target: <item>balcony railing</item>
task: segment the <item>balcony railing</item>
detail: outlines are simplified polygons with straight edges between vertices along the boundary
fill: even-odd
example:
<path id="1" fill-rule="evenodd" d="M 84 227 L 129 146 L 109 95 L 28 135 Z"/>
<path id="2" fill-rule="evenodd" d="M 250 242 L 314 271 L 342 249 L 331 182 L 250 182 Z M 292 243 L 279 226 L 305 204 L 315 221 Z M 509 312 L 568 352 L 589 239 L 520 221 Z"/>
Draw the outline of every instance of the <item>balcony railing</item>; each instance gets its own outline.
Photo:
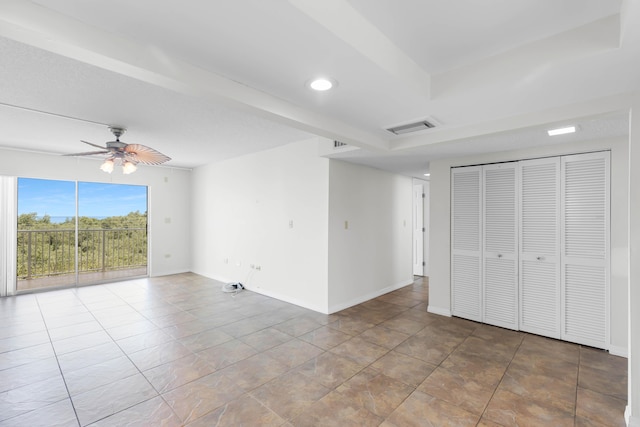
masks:
<path id="1" fill-rule="evenodd" d="M 147 228 L 121 228 L 119 229 L 82 229 L 78 231 L 78 272 L 102 272 L 145 267 L 147 263 Z M 18 230 L 17 249 L 18 260 L 17 271 L 18 279 L 27 279 L 75 273 L 75 230 Z"/>

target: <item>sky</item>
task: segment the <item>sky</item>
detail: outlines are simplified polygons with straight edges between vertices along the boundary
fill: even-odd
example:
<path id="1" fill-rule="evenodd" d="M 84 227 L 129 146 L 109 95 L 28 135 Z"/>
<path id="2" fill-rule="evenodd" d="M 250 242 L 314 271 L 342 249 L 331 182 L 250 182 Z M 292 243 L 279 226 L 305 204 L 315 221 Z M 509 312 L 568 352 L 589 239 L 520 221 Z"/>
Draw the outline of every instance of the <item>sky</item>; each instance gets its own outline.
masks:
<path id="1" fill-rule="evenodd" d="M 97 217 L 120 216 L 137 211 L 143 213 L 147 211 L 147 186 L 78 182 L 79 216 Z M 75 181 L 61 181 L 24 178 L 18 178 L 18 214 L 37 212 L 38 216 L 48 215 L 53 218 L 58 217 L 75 217 Z"/>

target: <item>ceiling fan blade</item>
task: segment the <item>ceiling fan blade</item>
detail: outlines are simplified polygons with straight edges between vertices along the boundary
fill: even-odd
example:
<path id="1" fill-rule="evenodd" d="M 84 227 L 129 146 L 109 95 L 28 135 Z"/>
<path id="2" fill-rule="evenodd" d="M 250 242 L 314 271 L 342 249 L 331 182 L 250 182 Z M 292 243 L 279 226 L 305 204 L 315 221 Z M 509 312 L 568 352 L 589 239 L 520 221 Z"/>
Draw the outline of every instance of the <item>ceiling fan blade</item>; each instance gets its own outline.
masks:
<path id="1" fill-rule="evenodd" d="M 93 155 L 104 154 L 108 154 L 111 152 L 105 150 L 101 151 L 86 152 L 67 154 L 63 154 L 63 156 L 82 156 Z"/>
<path id="2" fill-rule="evenodd" d="M 82 142 L 89 145 L 93 146 L 97 148 L 103 149 L 103 150 L 107 148 L 87 141 L 81 140 L 81 142 Z"/>
<path id="3" fill-rule="evenodd" d="M 137 144 L 130 144 L 123 148 L 126 156 L 135 162 L 150 165 L 158 165 L 166 162 L 172 159 L 171 158 L 149 147 L 143 145 Z"/>

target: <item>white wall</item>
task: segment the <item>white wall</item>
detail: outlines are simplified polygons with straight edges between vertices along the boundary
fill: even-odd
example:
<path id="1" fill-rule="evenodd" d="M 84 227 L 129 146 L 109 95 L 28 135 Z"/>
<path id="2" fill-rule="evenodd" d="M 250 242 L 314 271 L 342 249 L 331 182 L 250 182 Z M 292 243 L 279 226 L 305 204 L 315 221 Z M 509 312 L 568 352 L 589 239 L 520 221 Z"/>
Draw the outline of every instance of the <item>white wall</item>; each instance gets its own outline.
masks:
<path id="1" fill-rule="evenodd" d="M 317 148 L 322 139 L 312 139 L 198 168 L 193 173 L 192 223 L 206 225 L 203 229 L 193 228 L 192 236 L 193 272 L 227 282 L 242 282 L 248 289 L 324 313 L 332 313 L 375 297 L 412 282 L 411 227 L 411 179 L 374 169 L 319 157 Z M 349 230 L 344 229 L 344 221 L 349 221 Z"/>
<path id="2" fill-rule="evenodd" d="M 628 141 L 624 138 L 612 140 L 606 140 L 538 147 L 529 149 L 434 161 L 430 163 L 431 198 L 430 203 L 431 227 L 430 242 L 431 252 L 430 261 L 431 267 L 429 301 L 429 311 L 450 316 L 451 301 L 450 296 L 450 167 L 456 166 L 487 163 L 585 152 L 611 149 L 611 267 L 610 290 L 611 312 L 610 316 L 611 336 L 610 352 L 626 356 L 627 346 L 628 257 L 628 187 L 629 166 Z"/>
<path id="3" fill-rule="evenodd" d="M 371 168 L 347 163 L 337 160 L 331 160 L 329 178 L 329 311 L 334 312 L 388 292 L 413 282 L 412 259 L 412 179 Z"/>
<path id="4" fill-rule="evenodd" d="M 328 188 L 329 160 L 317 156 L 317 140 L 308 140 L 197 168 L 193 171 L 192 236 L 193 272 L 227 282 L 241 282 L 254 291 L 321 312 L 327 312 L 328 250 Z M 251 265 L 260 266 L 260 270 L 252 269 Z"/>
<path id="5" fill-rule="evenodd" d="M 123 175 L 118 167 L 110 176 L 99 169 L 101 161 L 97 159 L 66 157 L 56 155 L 40 154 L 4 149 L 0 149 L 0 175 L 32 178 L 142 185 L 148 186 L 149 196 L 149 244 L 150 248 L 149 267 L 150 275 L 157 276 L 189 271 L 190 263 L 190 247 L 189 243 L 190 227 L 189 217 L 191 172 L 187 170 L 162 167 L 141 165 L 134 174 Z"/>
<path id="6" fill-rule="evenodd" d="M 628 321 L 629 329 L 628 337 L 629 343 L 628 388 L 628 405 L 625 413 L 628 427 L 640 427 L 640 283 L 640 192 L 638 186 L 640 179 L 640 134 L 640 96 L 636 96 L 630 114 L 629 162 L 631 166 L 629 172 L 629 252 L 630 259 L 629 266 L 629 317 Z"/>

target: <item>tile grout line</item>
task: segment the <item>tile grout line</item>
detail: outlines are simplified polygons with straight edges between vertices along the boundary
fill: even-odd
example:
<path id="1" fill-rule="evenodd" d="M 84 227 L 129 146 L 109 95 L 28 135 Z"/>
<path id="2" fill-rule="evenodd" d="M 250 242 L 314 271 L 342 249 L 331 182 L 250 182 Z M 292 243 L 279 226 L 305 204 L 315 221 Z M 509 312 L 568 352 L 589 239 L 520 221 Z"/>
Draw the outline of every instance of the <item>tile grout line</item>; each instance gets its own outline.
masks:
<path id="1" fill-rule="evenodd" d="M 479 325 L 467 335 L 464 340 L 457 345 L 438 363 L 432 371 L 420 384 L 414 387 L 410 385 L 408 386 L 413 387 L 413 391 L 403 399 L 397 407 L 393 410 L 389 416 L 385 418 L 385 422 L 408 398 L 414 393 L 415 393 L 422 383 L 424 383 L 437 369 L 441 367 L 442 363 L 447 360 L 449 356 L 465 342 L 481 325 Z M 422 360 L 409 355 L 404 355 L 410 357 L 423 362 L 424 363 L 429 363 Z M 421 392 L 434 398 L 434 399 L 443 400 L 427 393 Z M 421 331 L 428 326 L 427 324 L 424 328 L 409 337 L 407 340 Z M 448 403 L 445 399 L 444 401 Z"/>
<path id="2" fill-rule="evenodd" d="M 579 344 L 579 349 L 578 362 L 576 380 L 576 388 L 574 406 L 573 414 L 574 420 L 574 425 L 576 425 L 577 421 L 578 398 L 578 391 L 580 380 L 580 373 L 582 361 L 583 346 Z"/>
<path id="3" fill-rule="evenodd" d="M 155 387 L 144 374 L 142 370 L 131 359 L 129 353 L 125 351 L 111 335 L 105 330 L 105 331 L 112 339 L 114 343 L 149 385 L 157 394 L 157 396 L 153 396 L 145 400 L 132 405 L 132 406 L 125 408 L 112 414 L 106 416 L 101 419 L 105 419 L 116 414 L 127 410 L 140 404 L 151 400 L 157 397 L 159 397 L 170 410 L 173 415 L 179 420 L 183 422 L 182 418 L 177 414 L 172 406 L 167 402 L 162 393 L 158 391 Z M 115 293 L 107 285 L 107 289 L 114 295 L 121 299 L 137 313 L 150 322 L 153 323 L 153 321 L 142 314 L 123 297 Z M 154 325 L 158 327 L 159 331 L 163 329 L 154 323 Z M 177 341 L 172 336 L 172 341 Z M 173 303 L 167 302 L 169 304 L 175 306 Z M 176 306 L 176 307 L 183 311 L 181 308 Z M 194 354 L 190 349 L 189 351 L 193 354 Z M 163 302 L 166 302 L 163 297 Z"/>
<path id="4" fill-rule="evenodd" d="M 127 354 L 120 347 L 105 327 L 99 320 L 95 315 L 92 309 L 86 305 L 86 304 L 77 294 L 78 287 L 73 289 L 73 292 L 86 310 L 90 313 L 94 320 L 99 324 L 102 329 L 109 337 L 112 341 L 123 353 L 129 359 Z M 115 414 L 110 414 L 104 417 L 93 421 L 89 424 L 92 424 L 107 418 Z M 76 411 L 76 416 L 78 419 L 79 426 L 83 426 L 81 424 L 74 404 L 74 411 Z M 69 392 L 69 397 L 73 405 L 73 399 Z M 115 295 L 107 286 L 105 286 L 109 292 Z M 96 389 L 92 389 L 78 394 L 82 394 L 86 392 L 89 392 Z M 132 375 L 122 379 L 128 378 L 134 376 Z M 136 368 L 137 370 L 137 366 L 131 362 Z M 122 299 L 119 295 L 118 298 Z M 62 375 L 64 379 L 64 374 L 62 374 Z M 65 386 L 66 384 L 66 378 L 65 380 Z M 130 409 L 126 408 L 122 410 Z M 137 404 L 142 403 L 141 401 Z M 117 413 L 122 411 L 118 411 Z"/>
<path id="5" fill-rule="evenodd" d="M 502 383 L 508 371 L 508 370 L 519 351 L 527 335 L 522 335 L 522 338 L 519 344 L 504 372 L 495 388 L 492 393 L 490 398 L 489 398 L 485 407 L 478 421 L 478 425 L 484 416 L 488 408 L 498 389 Z M 516 331 L 519 333 L 521 331 Z"/>
<path id="6" fill-rule="evenodd" d="M 383 357 L 389 354 L 393 349 L 388 349 L 384 348 L 387 350 L 384 354 L 372 361 L 368 364 L 364 366 L 358 371 L 349 377 L 345 379 L 342 383 L 330 389 L 328 393 L 320 399 L 318 401 L 325 397 L 332 392 L 343 394 L 337 390 L 337 389 L 344 384 L 366 369 L 370 367 L 378 360 Z M 414 307 L 420 305 L 416 303 L 416 305 L 412 307 L 408 307 L 400 306 L 398 307 L 405 307 L 402 311 L 388 319 L 381 321 L 377 323 L 372 323 L 373 326 L 355 335 L 347 334 L 351 336 L 346 342 L 354 338 L 359 336 L 366 331 L 380 326 L 380 324 L 385 322 L 385 321 L 393 319 L 405 313 L 410 310 Z M 328 353 L 341 357 L 344 357 L 338 354 L 332 353 L 330 350 L 332 349 L 326 349 L 316 346 L 323 351 L 324 352 L 319 355 L 315 357 L 318 357 L 323 354 Z M 396 347 L 403 342 L 407 340 L 412 336 L 418 333 L 419 331 L 415 332 L 417 333 L 412 334 L 408 334 L 409 336 L 404 340 L 400 343 L 396 345 Z M 287 373 L 295 371 L 301 364 L 291 368 Z M 263 406 L 275 413 L 275 412 L 268 408 L 261 400 L 255 399 Z M 301 414 L 296 414 L 292 419 L 286 419 L 287 422 L 291 422 Z M 410 394 L 400 402 L 398 406 L 400 406 L 408 397 L 412 393 L 408 393 Z M 413 388 L 413 392 L 417 388 L 400 381 L 404 384 L 408 386 Z M 320 328 L 329 325 L 323 325 L 313 330 L 321 329 Z M 403 332 L 385 328 L 391 331 L 398 332 Z M 275 380 L 275 378 L 264 384 L 266 384 Z M 389 417 L 380 417 L 385 420 Z M 368 411 L 366 407 L 363 406 L 361 407 Z M 317 382 L 310 378 L 308 379 L 311 381 Z M 420 331 L 427 327 L 425 325 Z M 260 387 L 257 387 L 251 390 L 252 391 Z M 253 397 L 248 391 L 247 394 Z M 300 337 L 294 337 L 295 340 Z M 365 341 L 377 345 L 368 341 L 363 339 Z M 303 364 L 309 362 L 307 361 L 302 363 Z M 308 344 L 314 345 L 312 342 Z M 331 348 L 339 346 L 339 344 Z M 350 359 L 345 357 L 347 360 L 352 360 Z M 340 331 L 337 328 L 336 331 Z M 323 384 L 317 383 L 321 385 Z M 376 414 L 371 413 L 374 415 Z M 394 303 L 389 303 L 392 304 Z M 410 357 L 412 356 L 407 356 Z"/>
<path id="7" fill-rule="evenodd" d="M 81 425 L 76 408 L 70 393 L 65 376 L 60 365 L 57 351 L 56 351 L 49 331 L 49 327 L 42 312 L 42 307 L 41 307 L 39 298 L 35 297 L 39 311 L 40 315 L 45 326 L 46 331 L 49 338 L 49 344 L 50 344 L 55 357 L 59 372 L 66 389 L 68 398 L 74 412 L 78 426 L 80 427 Z"/>
<path id="8" fill-rule="evenodd" d="M 92 421 L 91 424 L 98 422 L 116 414 L 129 409 L 137 405 L 148 401 L 156 397 L 161 397 L 161 396 L 140 370 L 136 364 L 130 359 L 128 354 L 118 345 L 117 340 L 114 339 L 103 324 L 99 320 L 95 315 L 92 309 L 86 305 L 86 304 L 77 294 L 77 287 L 72 289 L 73 293 L 80 302 L 85 309 L 89 312 L 95 321 L 99 324 L 102 329 L 109 337 L 112 341 L 120 350 L 123 354 L 129 360 L 139 373 L 156 393 L 158 393 L 158 396 L 154 396 L 144 400 L 136 403 L 126 408 L 124 408 L 114 413 L 105 416 L 99 419 Z M 58 363 L 65 386 L 69 395 L 70 400 L 74 409 L 79 426 L 82 426 L 78 417 L 76 409 L 66 383 L 66 379 L 63 373 L 59 364 Z M 115 294 L 108 286 L 105 286 L 110 293 L 119 298 L 123 301 L 129 306 L 135 310 L 124 298 L 119 295 Z M 133 377 L 135 374 L 119 379 L 117 381 Z M 96 389 L 91 389 L 78 394 L 82 394 Z M 56 361 L 57 359 L 57 354 L 54 347 L 54 352 L 56 355 Z M 169 406 L 173 413 L 173 408 Z M 113 380 L 110 384 L 114 382 Z"/>

